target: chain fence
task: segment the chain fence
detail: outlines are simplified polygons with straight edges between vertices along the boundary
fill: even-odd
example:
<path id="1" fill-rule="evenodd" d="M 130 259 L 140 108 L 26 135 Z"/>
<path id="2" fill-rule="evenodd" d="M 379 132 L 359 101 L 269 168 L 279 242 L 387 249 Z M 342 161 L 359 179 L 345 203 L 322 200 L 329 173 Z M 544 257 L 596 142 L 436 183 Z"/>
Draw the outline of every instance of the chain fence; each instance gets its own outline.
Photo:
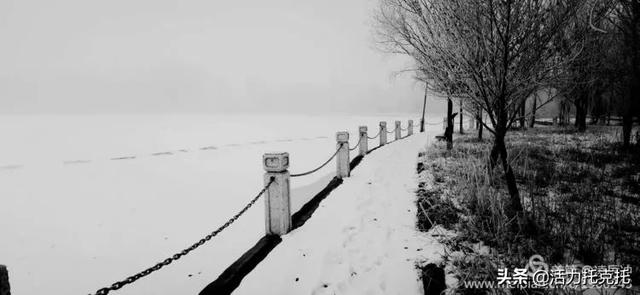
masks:
<path id="1" fill-rule="evenodd" d="M 236 214 L 223 225 L 201 239 L 197 242 L 168 258 L 144 270 L 121 281 L 116 282 L 109 286 L 99 289 L 94 295 L 105 295 L 112 291 L 118 290 L 124 286 L 132 283 L 168 265 L 186 255 L 204 244 L 210 240 L 232 224 L 250 208 L 252 207 L 274 181 L 273 177 L 256 196 Z"/>
<path id="2" fill-rule="evenodd" d="M 374 136 L 372 137 L 370 137 L 367 135 L 368 140 L 369 139 L 376 139 L 380 134 L 381 129 L 379 129 L 378 133 Z"/>
<path id="3" fill-rule="evenodd" d="M 148 268 L 125 279 L 114 283 L 107 287 L 102 288 L 96 291 L 95 295 L 105 295 L 112 291 L 118 290 L 127 285 L 131 284 L 144 277 L 178 260 L 209 241 L 232 224 L 256 203 L 274 181 L 273 177 L 252 200 L 225 223 L 190 246 L 158 263 L 153 266 Z M 349 151 L 353 151 L 359 147 L 365 137 L 360 137 L 358 141 L 354 147 L 349 147 L 348 143 L 341 143 L 333 154 L 322 164 L 316 168 L 302 173 L 298 173 L 290 174 L 290 177 L 302 177 L 316 172 L 324 167 L 336 157 L 342 147 L 346 144 Z M 409 129 L 396 126 L 393 130 L 386 132 L 390 134 L 395 132 L 398 128 L 402 131 L 406 131 Z M 378 133 L 374 137 L 365 136 L 369 139 L 373 139 L 378 138 L 383 130 L 379 129 Z M 201 148 L 202 150 L 211 149 L 218 149 L 214 145 Z M 442 123 L 424 123 L 427 125 L 434 125 Z M 128 159 L 132 157 L 120 157 L 116 159 Z M 187 152 L 187 150 L 179 150 L 183 152 Z M 169 153 L 161 153 L 164 155 Z"/>
<path id="4" fill-rule="evenodd" d="M 318 167 L 309 171 L 303 173 L 291 174 L 290 173 L 290 177 L 294 178 L 295 177 L 300 177 L 304 176 L 309 175 L 321 169 L 327 165 L 331 160 L 333 160 L 340 150 L 344 143 L 341 143 L 334 153 L 328 160 Z"/>
<path id="5" fill-rule="evenodd" d="M 361 143 L 362 141 L 362 137 L 360 137 L 358 141 L 354 147 L 353 148 L 349 148 L 349 151 L 352 151 L 358 148 L 358 147 Z"/>

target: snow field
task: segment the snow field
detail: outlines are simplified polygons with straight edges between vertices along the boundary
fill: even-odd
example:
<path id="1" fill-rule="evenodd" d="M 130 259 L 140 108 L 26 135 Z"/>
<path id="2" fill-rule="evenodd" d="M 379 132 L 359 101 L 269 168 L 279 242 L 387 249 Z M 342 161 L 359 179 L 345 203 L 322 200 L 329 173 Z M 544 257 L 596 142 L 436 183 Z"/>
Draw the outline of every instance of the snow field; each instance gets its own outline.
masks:
<path id="1" fill-rule="evenodd" d="M 357 143 L 357 126 L 365 123 L 374 135 L 380 120 L 394 121 L 395 117 L 378 117 L 226 116 L 212 118 L 203 116 L 116 116 L 59 117 L 53 116 L 0 116 L 0 130 L 5 142 L 0 148 L 0 263 L 8 265 L 13 294 L 87 294 L 144 269 L 181 250 L 224 223 L 247 203 L 263 186 L 261 159 L 263 152 L 286 151 L 290 153 L 292 173 L 309 170 L 324 162 L 335 150 L 335 131 L 350 130 L 352 147 Z M 195 294 L 214 279 L 264 234 L 264 208 L 262 199 L 235 223 L 205 245 L 174 263 L 120 290 L 115 294 Z M 322 188 L 335 173 L 335 164 L 331 163 L 314 175 L 292 180 L 292 205 L 295 211 Z M 377 146 L 377 140 L 369 140 L 370 149 Z M 397 117 L 406 126 L 407 115 Z"/>

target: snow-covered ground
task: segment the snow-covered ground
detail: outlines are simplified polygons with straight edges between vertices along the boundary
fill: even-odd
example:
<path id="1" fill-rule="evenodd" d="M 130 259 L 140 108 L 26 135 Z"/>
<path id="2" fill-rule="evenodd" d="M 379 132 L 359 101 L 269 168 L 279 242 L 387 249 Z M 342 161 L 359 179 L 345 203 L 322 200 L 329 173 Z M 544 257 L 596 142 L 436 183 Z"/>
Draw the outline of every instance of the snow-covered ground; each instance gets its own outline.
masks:
<path id="1" fill-rule="evenodd" d="M 151 266 L 194 242 L 223 223 L 250 200 L 263 186 L 261 159 L 263 152 L 288 151 L 291 159 L 290 172 L 296 173 L 310 169 L 323 162 L 335 150 L 335 132 L 345 130 L 352 134 L 351 146 L 357 143 L 357 125 L 368 124 L 371 135 L 376 133 L 379 120 L 386 120 L 392 129 L 394 119 L 402 120 L 404 128 L 409 117 L 416 120 L 417 116 L 402 115 L 381 117 L 327 116 L 146 116 L 0 116 L 0 135 L 3 139 L 0 151 L 0 262 L 9 268 L 12 294 L 87 294 Z M 264 234 L 263 203 L 259 202 L 229 228 L 202 247 L 163 269 L 120 290 L 116 294 L 195 294 L 214 279 Z M 345 208 L 363 208 L 362 214 L 371 214 L 383 206 L 413 210 L 405 194 L 399 195 L 397 204 L 381 197 L 401 185 L 408 195 L 415 164 L 416 147 L 424 143 L 424 137 L 418 136 L 373 152 L 358 168 L 357 173 L 325 201 L 327 206 L 344 196 Z M 296 210 L 333 176 L 336 165 L 330 164 L 315 174 L 292 181 L 292 203 Z M 275 257 L 301 235 L 312 235 L 311 227 L 320 228 L 315 220 L 332 213 L 321 208 L 302 229 L 285 239 L 261 267 L 273 264 Z M 357 235 L 365 226 L 375 233 L 389 234 L 401 244 L 408 234 L 411 221 L 400 215 L 399 221 L 406 222 L 406 228 L 393 230 L 383 227 L 374 232 L 375 222 L 349 230 Z M 388 164 L 392 152 L 400 165 L 411 165 L 396 175 L 382 166 Z M 370 248 L 395 247 L 395 243 L 379 242 L 372 235 Z M 351 182 L 362 181 L 366 176 L 373 185 L 349 186 Z M 366 220 L 354 215 L 343 223 Z M 367 190 L 380 189 L 375 195 L 366 196 Z M 441 131 L 442 125 L 433 125 L 429 129 Z M 378 218 L 393 218 L 391 211 Z M 429 118 L 428 122 L 440 122 L 441 118 Z M 367 242 L 361 234 L 356 243 Z M 338 286 L 339 282 L 330 277 L 326 279 Z M 377 140 L 370 140 L 370 147 L 377 146 Z"/>
<path id="2" fill-rule="evenodd" d="M 394 143 L 367 156 L 347 180 L 326 199 L 308 222 L 302 227 L 283 237 L 283 241 L 244 280 L 234 294 L 403 294 L 422 294 L 422 285 L 416 265 L 416 261 L 439 260 L 442 254 L 442 246 L 433 238 L 416 230 L 415 225 L 416 221 L 415 190 L 417 186 L 416 163 L 418 151 L 436 134 L 432 131 Z"/>

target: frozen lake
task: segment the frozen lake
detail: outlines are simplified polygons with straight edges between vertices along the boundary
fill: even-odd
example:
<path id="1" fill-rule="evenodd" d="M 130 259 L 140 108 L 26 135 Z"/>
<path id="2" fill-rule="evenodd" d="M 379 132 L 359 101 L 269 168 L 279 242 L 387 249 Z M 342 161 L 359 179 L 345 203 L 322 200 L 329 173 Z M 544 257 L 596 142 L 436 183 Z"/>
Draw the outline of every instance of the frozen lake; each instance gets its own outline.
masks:
<path id="1" fill-rule="evenodd" d="M 274 151 L 290 152 L 290 172 L 297 173 L 312 169 L 326 160 L 335 150 L 335 131 L 350 131 L 352 146 L 356 145 L 358 125 L 368 125 L 370 136 L 377 134 L 379 121 L 386 120 L 391 131 L 394 120 L 401 120 L 404 129 L 408 119 L 414 119 L 414 132 L 418 133 L 418 114 L 384 116 L 203 116 L 196 115 L 0 116 L 0 197 L 0 264 L 8 265 L 12 294 L 87 294 L 149 267 L 188 246 L 224 223 L 247 203 L 263 186 L 262 153 Z M 196 294 L 258 240 L 264 233 L 264 203 L 260 201 L 239 220 L 205 245 L 163 269 L 120 290 L 116 294 Z M 295 211 L 324 185 L 335 173 L 335 164 L 331 163 L 317 173 L 292 180 L 292 205 Z M 370 148 L 379 144 L 376 139 L 368 141 Z M 427 122 L 441 122 L 441 118 L 427 118 Z M 442 130 L 441 124 L 426 127 Z"/>

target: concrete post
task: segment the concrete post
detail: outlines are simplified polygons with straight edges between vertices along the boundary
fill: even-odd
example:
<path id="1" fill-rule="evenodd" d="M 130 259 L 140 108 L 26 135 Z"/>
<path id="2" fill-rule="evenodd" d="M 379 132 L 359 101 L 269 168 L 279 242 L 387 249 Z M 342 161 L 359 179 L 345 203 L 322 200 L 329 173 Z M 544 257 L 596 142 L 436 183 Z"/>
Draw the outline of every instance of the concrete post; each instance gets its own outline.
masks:
<path id="1" fill-rule="evenodd" d="M 359 129 L 359 155 L 361 156 L 365 156 L 368 151 L 368 136 L 367 131 L 368 133 L 368 127 L 366 126 L 360 126 Z"/>
<path id="2" fill-rule="evenodd" d="M 411 120 L 408 120 L 408 132 L 407 136 L 411 136 L 413 133 L 413 122 L 415 121 Z"/>
<path id="3" fill-rule="evenodd" d="M 379 123 L 380 129 L 380 146 L 382 146 L 386 144 L 387 142 L 387 126 L 386 122 L 383 121 Z"/>
<path id="4" fill-rule="evenodd" d="M 350 176 L 350 170 L 349 147 L 349 133 L 345 131 L 341 131 L 336 133 L 336 147 L 338 151 L 336 158 L 337 158 L 337 165 L 336 176 L 339 178 L 345 178 Z"/>
<path id="5" fill-rule="evenodd" d="M 289 154 L 285 152 L 280 153 L 267 153 L 263 155 L 263 165 L 266 172 L 264 176 L 265 186 L 273 179 L 273 182 L 266 191 L 265 206 L 265 222 L 267 235 L 283 235 L 287 233 L 291 230 L 292 222 L 291 216 L 290 193 L 290 175 L 288 170 L 289 164 Z"/>
<path id="6" fill-rule="evenodd" d="M 399 121 L 395 121 L 395 140 L 397 140 L 401 139 L 401 122 Z"/>
<path id="7" fill-rule="evenodd" d="M 9 283 L 8 272 L 6 266 L 2 265 L 0 265 L 0 295 L 10 295 L 10 287 Z"/>

